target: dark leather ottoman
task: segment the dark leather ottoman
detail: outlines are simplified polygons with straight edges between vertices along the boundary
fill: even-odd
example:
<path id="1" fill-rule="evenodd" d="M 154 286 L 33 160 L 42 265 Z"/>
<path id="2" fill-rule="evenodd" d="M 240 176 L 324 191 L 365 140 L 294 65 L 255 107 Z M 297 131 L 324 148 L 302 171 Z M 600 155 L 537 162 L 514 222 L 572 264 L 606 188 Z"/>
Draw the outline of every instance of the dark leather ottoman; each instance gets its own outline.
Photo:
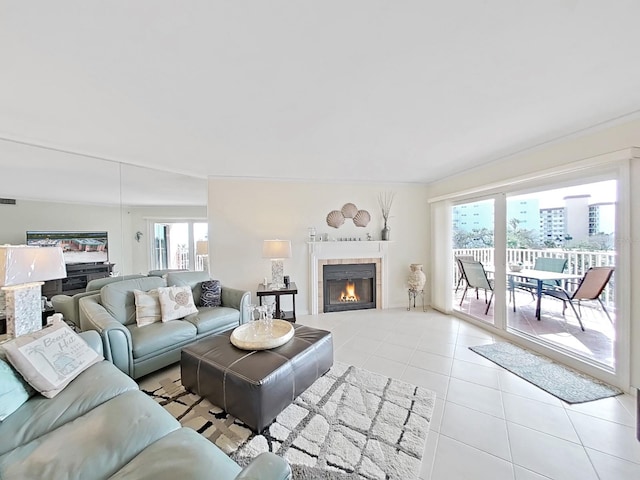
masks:
<path id="1" fill-rule="evenodd" d="M 231 344 L 230 337 L 232 330 L 208 337 L 185 347 L 181 354 L 181 380 L 186 389 L 207 399 L 242 421 L 256 432 L 260 432 L 317 379 L 327 372 L 333 364 L 333 345 L 331 332 L 296 324 L 294 337 L 285 345 L 271 350 L 253 351 L 241 350 Z"/>

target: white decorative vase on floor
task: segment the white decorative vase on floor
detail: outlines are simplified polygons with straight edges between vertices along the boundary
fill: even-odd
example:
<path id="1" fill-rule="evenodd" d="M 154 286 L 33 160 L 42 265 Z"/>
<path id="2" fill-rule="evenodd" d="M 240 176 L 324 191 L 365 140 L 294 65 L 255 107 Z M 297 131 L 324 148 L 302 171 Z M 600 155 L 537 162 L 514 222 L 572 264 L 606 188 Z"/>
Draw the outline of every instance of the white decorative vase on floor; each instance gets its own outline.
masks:
<path id="1" fill-rule="evenodd" d="M 409 289 L 416 291 L 422 291 L 426 282 L 426 276 L 422 269 L 422 264 L 411 264 L 410 269 L 411 271 L 409 275 L 408 282 Z"/>

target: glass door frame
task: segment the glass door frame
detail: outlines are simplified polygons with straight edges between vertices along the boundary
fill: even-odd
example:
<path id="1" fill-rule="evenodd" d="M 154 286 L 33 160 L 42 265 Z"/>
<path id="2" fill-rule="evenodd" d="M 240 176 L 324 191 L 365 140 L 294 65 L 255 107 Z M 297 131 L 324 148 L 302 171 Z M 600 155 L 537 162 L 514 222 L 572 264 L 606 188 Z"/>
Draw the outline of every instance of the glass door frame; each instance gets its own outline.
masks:
<path id="1" fill-rule="evenodd" d="M 495 265 L 494 310 L 494 321 L 493 325 L 452 309 L 451 313 L 500 336 L 531 349 L 579 370 L 627 390 L 630 384 L 631 341 L 630 320 L 630 187 L 629 183 L 630 173 L 629 158 L 605 159 L 597 163 L 597 157 L 590 162 L 586 160 L 581 167 L 558 169 L 558 171 L 522 178 L 487 188 L 485 195 L 478 191 L 471 193 L 462 193 L 450 199 L 451 206 L 490 198 L 494 198 L 494 261 Z M 618 189 L 616 212 L 616 237 L 615 242 L 618 261 L 616 268 L 615 296 L 616 300 L 616 340 L 614 348 L 615 369 L 611 370 L 598 363 L 526 337 L 507 330 L 506 273 L 507 227 L 507 197 L 528 191 L 541 190 L 611 179 L 617 180 Z"/>

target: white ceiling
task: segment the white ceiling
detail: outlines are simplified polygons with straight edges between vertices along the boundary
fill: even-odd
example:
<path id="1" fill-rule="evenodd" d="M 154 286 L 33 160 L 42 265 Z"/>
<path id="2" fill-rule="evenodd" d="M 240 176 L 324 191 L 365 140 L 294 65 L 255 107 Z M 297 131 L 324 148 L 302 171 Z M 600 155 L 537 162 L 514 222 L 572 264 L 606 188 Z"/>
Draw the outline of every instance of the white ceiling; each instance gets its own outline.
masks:
<path id="1" fill-rule="evenodd" d="M 640 38 L 637 31 L 640 3 L 636 0 L 429 0 L 218 1 L 206 0 L 16 1 L 0 0 L 0 137 L 198 177 L 219 176 L 383 182 L 431 182 L 481 164 L 615 119 L 636 117 L 640 111 Z"/>

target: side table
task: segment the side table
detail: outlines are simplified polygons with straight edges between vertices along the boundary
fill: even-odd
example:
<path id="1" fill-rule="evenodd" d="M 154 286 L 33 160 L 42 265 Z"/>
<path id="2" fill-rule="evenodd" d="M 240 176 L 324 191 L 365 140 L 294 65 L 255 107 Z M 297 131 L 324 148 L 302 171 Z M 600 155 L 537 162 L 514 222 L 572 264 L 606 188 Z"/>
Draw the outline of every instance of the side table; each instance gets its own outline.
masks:
<path id="1" fill-rule="evenodd" d="M 275 296 L 275 304 L 276 308 L 275 313 L 275 318 L 291 321 L 292 323 L 296 323 L 295 300 L 295 296 L 298 292 L 295 282 L 290 282 L 289 287 L 286 287 L 278 289 L 272 289 L 261 284 L 258 285 L 258 289 L 256 293 L 259 300 L 259 304 L 262 305 L 262 298 L 265 296 Z M 293 311 L 282 311 L 280 307 L 280 295 L 291 295 L 293 300 Z"/>
<path id="2" fill-rule="evenodd" d="M 416 303 L 416 297 L 419 295 L 423 296 L 422 297 L 422 308 L 424 313 L 425 311 L 424 294 L 424 290 L 420 290 L 408 289 L 409 303 L 407 310 L 411 310 L 411 303 L 413 299 L 413 306 L 415 309 Z"/>

